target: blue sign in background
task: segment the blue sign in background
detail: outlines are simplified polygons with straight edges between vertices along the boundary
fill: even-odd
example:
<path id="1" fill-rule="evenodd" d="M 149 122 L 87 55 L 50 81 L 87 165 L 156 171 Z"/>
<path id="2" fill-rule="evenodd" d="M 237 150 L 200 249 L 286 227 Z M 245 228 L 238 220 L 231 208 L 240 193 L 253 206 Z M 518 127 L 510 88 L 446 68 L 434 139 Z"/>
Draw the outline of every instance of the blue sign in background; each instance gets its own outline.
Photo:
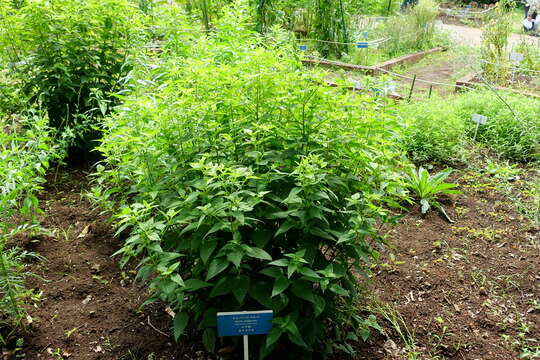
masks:
<path id="1" fill-rule="evenodd" d="M 255 335 L 268 334 L 272 327 L 273 311 L 271 310 L 265 310 L 261 311 L 229 312 L 218 312 L 217 314 L 218 336 L 232 336 Z"/>

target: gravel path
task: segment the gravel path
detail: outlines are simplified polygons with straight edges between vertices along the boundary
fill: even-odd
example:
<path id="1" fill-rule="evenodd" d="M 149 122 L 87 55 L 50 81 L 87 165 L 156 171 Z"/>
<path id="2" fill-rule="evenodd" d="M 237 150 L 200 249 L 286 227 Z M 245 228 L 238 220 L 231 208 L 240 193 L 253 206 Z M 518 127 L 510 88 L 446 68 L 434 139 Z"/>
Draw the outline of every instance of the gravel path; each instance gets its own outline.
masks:
<path id="1" fill-rule="evenodd" d="M 443 24 L 442 29 L 446 31 L 450 34 L 451 39 L 455 41 L 464 45 L 473 46 L 479 47 L 481 45 L 482 35 L 482 30 L 477 28 L 473 28 L 465 26 L 448 24 Z M 509 43 L 511 47 L 515 46 L 523 41 L 540 46 L 540 38 L 530 36 L 526 35 L 516 34 L 511 34 L 509 39 Z"/>

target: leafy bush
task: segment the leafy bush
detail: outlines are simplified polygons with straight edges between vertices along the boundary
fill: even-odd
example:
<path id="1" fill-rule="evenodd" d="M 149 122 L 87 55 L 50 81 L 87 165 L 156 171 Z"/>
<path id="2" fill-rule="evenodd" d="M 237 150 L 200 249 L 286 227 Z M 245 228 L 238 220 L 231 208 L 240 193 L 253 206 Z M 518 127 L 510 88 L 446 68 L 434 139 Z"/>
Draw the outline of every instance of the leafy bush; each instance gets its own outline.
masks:
<path id="1" fill-rule="evenodd" d="M 498 83 L 504 83 L 510 75 L 510 65 L 506 49 L 508 44 L 508 39 L 511 33 L 511 18 L 502 5 L 507 1 L 501 1 L 501 5 L 495 10 L 496 16 L 486 25 L 482 34 L 482 44 L 481 48 L 482 70 L 485 76 L 491 81 Z"/>
<path id="2" fill-rule="evenodd" d="M 480 127 L 477 140 L 485 144 L 503 157 L 508 159 L 526 162 L 540 160 L 540 120 L 538 116 L 540 109 L 540 102 L 534 99 L 509 93 L 501 94 L 510 107 L 501 101 L 491 92 L 485 91 L 473 96 L 462 95 L 456 105 L 456 109 L 460 117 L 469 124 L 472 114 L 476 113 L 488 116 L 488 123 Z M 469 135 L 475 134 L 471 128 Z"/>
<path id="3" fill-rule="evenodd" d="M 389 37 L 390 41 L 383 43 L 382 48 L 391 56 L 398 56 L 416 50 L 423 50 L 433 47 L 444 39 L 438 38 L 435 26 L 435 21 L 438 14 L 438 6 L 433 0 L 422 0 L 416 5 L 408 9 L 406 13 L 390 17 L 383 28 L 382 37 Z"/>
<path id="4" fill-rule="evenodd" d="M 268 336 L 255 338 L 262 357 L 273 350 L 278 343 L 294 345 L 302 353 L 317 350 L 353 350 L 346 342 L 359 336 L 366 340 L 370 327 L 377 326 L 373 318 L 364 319 L 357 314 L 357 274 L 367 272 L 367 264 L 376 259 L 383 240 L 375 225 L 393 220 L 382 205 L 391 204 L 403 191 L 395 171 L 401 162 L 401 154 L 393 146 L 398 127 L 395 118 L 379 104 L 379 100 L 325 87 L 321 76 L 304 69 L 287 48 L 277 48 L 267 41 L 264 47 L 256 35 L 246 30 L 248 15 L 245 7 L 239 5 L 216 25 L 218 30 L 210 37 L 193 38 L 190 58 L 179 57 L 173 53 L 152 61 L 133 75 L 133 91 L 116 114 L 106 121 L 107 130 L 100 148 L 106 160 L 98 168 L 99 182 L 105 186 L 92 190 L 95 198 L 115 200 L 120 207 L 116 213 L 120 232 L 128 229 L 130 234 L 120 252 L 124 263 L 130 259 L 141 259 L 138 277 L 149 282 L 152 298 L 167 301 L 175 311 L 174 332 L 178 339 L 189 322 L 203 331 L 203 341 L 209 350 L 215 349 L 216 312 L 271 308 L 274 312 L 274 328 Z"/>
<path id="5" fill-rule="evenodd" d="M 465 160 L 468 140 L 466 136 L 467 128 L 467 123 L 456 113 L 455 106 L 455 101 L 448 99 L 434 98 L 428 101 L 406 105 L 400 108 L 400 112 L 404 120 L 406 127 L 402 141 L 412 161 L 416 163 L 425 163 L 429 162 L 444 163 L 458 163 Z"/>
<path id="6" fill-rule="evenodd" d="M 540 110 L 540 103 L 534 99 L 509 93 L 500 94 L 508 104 L 510 108 L 492 92 L 486 90 L 465 93 L 452 98 L 436 98 L 420 103 L 405 106 L 400 111 L 406 125 L 406 129 L 403 142 L 413 161 L 418 162 L 434 161 L 444 163 L 458 162 L 465 160 L 467 143 L 471 140 L 475 132 L 475 125 L 471 120 L 472 114 L 480 114 L 488 117 L 487 125 L 481 125 L 476 140 L 486 145 L 505 158 L 520 161 L 535 161 L 540 160 L 540 120 L 537 115 Z"/>
<path id="7" fill-rule="evenodd" d="M 24 287 L 24 279 L 27 274 L 23 262 L 24 258 L 37 256 L 16 248 L 6 249 L 7 242 L 16 235 L 29 231 L 35 231 L 39 228 L 35 215 L 39 213 L 38 200 L 35 195 L 44 181 L 43 177 L 51 159 L 56 155 L 56 149 L 52 144 L 52 139 L 49 135 L 46 118 L 35 115 L 0 118 L 0 189 L 0 295 L 0 343 L 5 343 L 11 333 L 16 330 L 24 316 L 24 310 L 22 306 L 32 292 Z"/>
<path id="8" fill-rule="evenodd" d="M 9 6 L 11 2 L 4 1 L 0 3 L 3 18 L 0 24 L 0 58 L 9 59 L 24 93 L 28 95 L 31 103 L 40 104 L 47 110 L 51 125 L 56 128 L 74 127 L 82 146 L 87 140 L 84 133 L 91 132 L 91 126 L 95 124 L 95 118 L 107 112 L 107 106 L 115 102 L 111 94 L 119 89 L 118 82 L 129 70 L 126 60 L 131 48 L 139 44 L 144 37 L 144 29 L 141 24 L 142 14 L 135 5 L 126 0 L 66 0 L 44 1 L 30 1 L 18 9 Z"/>

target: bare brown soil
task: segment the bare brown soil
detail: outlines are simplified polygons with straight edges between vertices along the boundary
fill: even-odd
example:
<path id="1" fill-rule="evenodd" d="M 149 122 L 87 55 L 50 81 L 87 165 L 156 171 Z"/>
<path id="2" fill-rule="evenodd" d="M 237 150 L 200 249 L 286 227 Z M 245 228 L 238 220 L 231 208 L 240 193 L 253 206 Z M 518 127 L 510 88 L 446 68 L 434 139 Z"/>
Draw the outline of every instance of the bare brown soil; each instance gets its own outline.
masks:
<path id="1" fill-rule="evenodd" d="M 474 359 L 497 360 L 518 359 L 523 346 L 512 342 L 519 342 L 521 329 L 528 328 L 529 347 L 540 346 L 540 309 L 532 305 L 534 300 L 540 299 L 540 229 L 533 226 L 516 211 L 515 205 L 502 193 L 501 186 L 506 182 L 514 192 L 527 188 L 527 181 L 509 182 L 466 170 L 456 181 L 460 183 L 463 193 L 446 202 L 447 213 L 457 222 L 450 224 L 433 210 L 423 217 L 418 210 L 411 212 L 402 223 L 393 230 L 390 240 L 393 248 L 388 249 L 377 269 L 372 288 L 378 298 L 397 310 L 403 317 L 402 332 L 407 327 L 415 340 L 420 359 Z M 379 339 L 379 351 L 367 352 L 367 359 L 407 359 L 405 343 L 394 327 L 386 321 L 386 329 L 390 329 L 386 340 Z"/>
<path id="2" fill-rule="evenodd" d="M 134 270 L 120 271 L 117 258 L 110 257 L 120 246 L 120 240 L 114 238 L 114 232 L 106 217 L 100 215 L 80 193 L 88 189 L 88 179 L 84 171 L 60 172 L 56 182 L 54 174 L 49 177 L 49 182 L 40 199 L 45 214 L 42 225 L 52 232 L 52 236 L 45 236 L 27 240 L 25 247 L 45 257 L 46 261 L 35 264 L 31 270 L 40 277 L 30 279 L 27 284 L 38 293 L 42 293 L 41 300 L 28 309 L 27 330 L 24 336 L 24 345 L 20 351 L 4 351 L 2 359 L 14 359 L 21 355 L 25 359 L 75 359 L 80 360 L 117 359 L 146 359 L 151 354 L 159 355 L 154 359 L 198 359 L 202 346 L 198 342 L 174 344 L 169 330 L 170 318 L 163 306 L 157 305 L 140 310 L 140 305 L 148 298 L 144 288 L 133 286 Z"/>

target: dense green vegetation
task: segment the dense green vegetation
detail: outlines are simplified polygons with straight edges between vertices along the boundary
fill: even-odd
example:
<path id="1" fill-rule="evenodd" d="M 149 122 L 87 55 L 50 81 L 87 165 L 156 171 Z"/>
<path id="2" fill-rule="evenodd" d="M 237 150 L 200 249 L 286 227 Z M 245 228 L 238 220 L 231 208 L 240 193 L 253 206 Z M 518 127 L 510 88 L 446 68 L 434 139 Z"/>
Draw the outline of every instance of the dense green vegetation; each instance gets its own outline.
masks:
<path id="1" fill-rule="evenodd" d="M 1 10 L 0 45 L 3 49 L 2 58 L 9 66 L 12 82 L 16 82 L 22 96 L 31 104 L 40 106 L 47 111 L 51 126 L 57 129 L 70 129 L 73 146 L 83 147 L 98 136 L 93 126 L 97 124 L 97 119 L 105 114 L 116 102 L 112 94 L 119 90 L 119 80 L 128 73 L 130 66 L 128 58 L 133 47 L 143 45 L 146 39 L 142 14 L 138 7 L 128 1 L 111 1 L 97 0 L 57 1 L 45 2 L 38 1 L 18 6 L 18 2 L 3 1 Z"/>
<path id="2" fill-rule="evenodd" d="M 358 27 L 360 15 L 394 12 L 399 2 L 314 0 L 297 1 L 184 1 L 173 4 L 144 0 L 0 1 L 0 214 L 0 341 L 7 342 L 10 334 L 20 327 L 26 301 L 33 293 L 25 287 L 25 258 L 38 256 L 13 246 L 15 235 L 40 231 L 37 195 L 51 162 L 60 165 L 75 147 L 85 156 L 92 150 L 99 155 L 91 196 L 110 215 L 123 242 L 117 254 L 122 265 L 137 262 L 137 279 L 148 286 L 149 302 L 162 301 L 176 313 L 171 325 L 176 341 L 192 329 L 198 333 L 208 351 L 217 351 L 216 312 L 267 309 L 274 310 L 273 328 L 269 335 L 252 339 L 261 359 L 278 350 L 294 359 L 304 354 L 354 353 L 354 343 L 369 338 L 371 331 L 382 331 L 373 315 L 359 310 L 366 300 L 359 290 L 386 246 L 386 234 L 414 202 L 419 202 L 423 214 L 431 207 L 442 209 L 438 196 L 456 194 L 455 184 L 445 182 L 452 170 L 429 174 L 422 165 L 461 165 L 468 160 L 475 142 L 507 160 L 533 163 L 540 160 L 540 105 L 538 100 L 486 90 L 445 98 L 435 96 L 418 102 L 398 103 L 372 93 L 349 92 L 346 85 L 326 86 L 327 72 L 302 66 L 303 53 L 297 45 L 316 38 L 313 55 L 365 63 L 435 46 L 444 40 L 434 29 L 437 7 L 429 0 L 370 29 L 369 37 L 388 37 L 377 56 L 353 47 L 365 29 Z M 491 24 L 484 43 L 483 58 L 504 61 L 507 26 L 502 22 Z M 473 113 L 488 116 L 487 124 L 476 127 L 471 120 Z M 507 76 L 497 67 L 485 70 L 496 78 Z M 526 62 L 537 61 L 531 49 Z"/>
<path id="3" fill-rule="evenodd" d="M 5 345 L 9 340 L 15 329 L 19 327 L 24 316 L 24 310 L 21 306 L 32 296 L 32 291 L 25 287 L 25 277 L 29 275 L 25 270 L 24 259 L 38 256 L 22 250 L 8 243 L 16 236 L 25 233 L 33 233 L 41 231 L 36 216 L 40 211 L 38 205 L 37 193 L 40 189 L 50 162 L 54 157 L 56 149 L 47 126 L 47 118 L 42 116 L 38 113 L 29 113 L 0 118 L 0 179 L 0 295 L 0 344 Z"/>
<path id="4" fill-rule="evenodd" d="M 450 99 L 433 99 L 423 102 L 406 106 L 401 109 L 401 115 L 407 125 L 404 135 L 403 142 L 413 161 L 422 163 L 426 162 L 457 163 L 465 161 L 467 157 L 468 146 L 475 134 L 477 141 L 492 149 L 503 158 L 525 162 L 530 161 L 538 161 L 540 157 L 540 134 L 539 121 L 537 115 L 540 110 L 540 103 L 536 100 L 517 95 L 505 94 L 503 103 L 491 90 L 477 91 L 472 97 L 468 92 Z M 487 124 L 480 126 L 478 133 L 476 133 L 476 125 L 471 121 L 473 113 L 489 117 Z"/>
<path id="5" fill-rule="evenodd" d="M 399 129 L 396 118 L 380 111 L 381 100 L 356 96 L 321 85 L 322 79 L 316 72 L 303 70 L 291 50 L 281 48 L 276 40 L 262 39 L 248 29 L 249 17 L 245 7 L 230 10 L 216 25 L 216 35 L 193 37 L 188 57 L 172 52 L 158 59 L 150 59 L 132 79 L 133 89 L 118 114 L 108 119 L 105 136 L 99 149 L 105 156 L 100 182 L 107 185 L 106 193 L 122 205 L 115 215 L 122 229 L 131 228 L 131 235 L 120 252 L 126 261 L 144 255 L 138 275 L 144 280 L 155 274 L 149 284 L 153 297 L 169 302 L 176 312 L 175 332 L 178 337 L 190 320 L 203 330 L 207 348 L 214 349 L 217 311 L 267 308 L 274 309 L 275 327 L 260 348 L 261 355 L 268 354 L 279 342 L 290 341 L 305 351 L 345 349 L 346 339 L 368 336 L 372 320 L 359 317 L 353 310 L 358 299 L 354 272 L 367 273 L 367 264 L 376 259 L 383 240 L 374 225 L 393 220 L 383 205 L 393 205 L 403 192 L 399 172 L 403 157 L 393 141 Z M 333 346 L 329 337 L 337 340 Z"/>

